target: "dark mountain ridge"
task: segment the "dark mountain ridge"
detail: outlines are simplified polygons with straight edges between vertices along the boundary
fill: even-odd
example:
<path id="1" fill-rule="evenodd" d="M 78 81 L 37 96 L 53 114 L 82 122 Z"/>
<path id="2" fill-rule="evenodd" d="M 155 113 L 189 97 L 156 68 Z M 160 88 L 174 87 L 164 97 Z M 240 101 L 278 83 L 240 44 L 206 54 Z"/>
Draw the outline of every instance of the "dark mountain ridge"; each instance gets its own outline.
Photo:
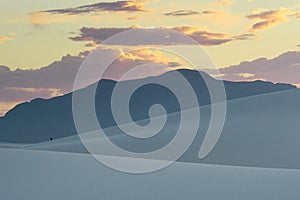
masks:
<path id="1" fill-rule="evenodd" d="M 73 120 L 72 109 L 72 93 L 50 99 L 35 99 L 30 102 L 20 104 L 8 112 L 5 116 L 0 118 L 0 141 L 14 143 L 33 143 L 47 141 L 51 138 L 55 139 L 69 136 L 77 134 Z M 154 104 L 158 103 L 164 106 L 167 112 L 170 113 L 180 110 L 177 100 L 168 90 L 157 85 L 151 84 L 135 93 L 134 96 L 130 101 L 130 110 L 133 120 L 147 119 L 149 107 Z M 255 95 L 262 94 L 291 89 L 296 89 L 296 87 L 289 84 L 274 84 L 270 82 L 259 81 L 247 82 L 236 82 L 224 81 L 227 99 L 228 100 Z M 96 110 L 99 122 L 102 128 L 110 127 L 115 125 L 110 106 L 112 92 L 116 84 L 116 81 L 103 79 L 96 83 L 97 88 L 95 97 L 96 101 Z M 203 78 L 205 75 L 205 80 L 209 83 L 219 82 L 202 71 L 200 76 L 198 72 L 192 70 L 182 69 L 176 71 L 183 75 L 190 83 L 198 99 L 200 106 L 207 105 L 211 103 L 209 92 Z M 157 77 L 119 82 L 121 85 L 142 83 L 146 79 L 154 81 L 158 79 L 172 79 L 174 71 L 171 71 Z M 95 85 L 76 91 L 83 94 Z"/>

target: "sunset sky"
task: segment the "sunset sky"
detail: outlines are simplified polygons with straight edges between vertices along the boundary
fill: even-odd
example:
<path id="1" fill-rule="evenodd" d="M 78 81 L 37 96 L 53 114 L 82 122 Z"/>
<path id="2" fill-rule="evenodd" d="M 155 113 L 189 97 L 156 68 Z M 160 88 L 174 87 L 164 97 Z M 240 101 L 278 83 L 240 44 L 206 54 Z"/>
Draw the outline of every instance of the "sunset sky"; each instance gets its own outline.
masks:
<path id="1" fill-rule="evenodd" d="M 251 80 L 260 79 L 275 82 L 285 82 L 300 86 L 300 0 L 281 1 L 277 0 L 180 0 L 111 1 L 79 0 L 53 0 L 49 1 L 29 0 L 24 1 L 10 0 L 2 0 L 0 11 L 0 116 L 18 103 L 30 100 L 37 97 L 49 98 L 69 92 L 72 87 L 72 81 L 80 64 L 84 58 L 84 52 L 92 50 L 95 46 L 108 37 L 116 33 L 134 28 L 155 30 L 159 28 L 175 30 L 188 35 L 202 45 L 222 73 L 224 79 L 233 80 Z M 149 60 L 164 62 L 161 58 L 154 58 L 153 53 L 143 52 L 141 54 Z M 119 65 L 123 67 L 121 59 Z M 137 61 L 130 57 L 131 61 Z"/>

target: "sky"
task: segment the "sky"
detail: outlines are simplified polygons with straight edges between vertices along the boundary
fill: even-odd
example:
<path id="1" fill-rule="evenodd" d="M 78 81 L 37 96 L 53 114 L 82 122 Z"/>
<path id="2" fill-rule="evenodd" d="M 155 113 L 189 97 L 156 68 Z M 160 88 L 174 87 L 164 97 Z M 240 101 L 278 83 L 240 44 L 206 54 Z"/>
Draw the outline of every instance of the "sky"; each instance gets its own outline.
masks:
<path id="1" fill-rule="evenodd" d="M 175 0 L 108 1 L 82 0 L 53 0 L 49 1 L 29 0 L 24 1 L 10 0 L 1 0 L 0 19 L 0 116 L 17 104 L 37 97 L 48 98 L 70 92 L 74 77 L 87 52 L 92 50 L 108 37 L 126 30 L 137 28 L 141 31 L 157 34 L 162 31 L 174 30 L 187 35 L 197 41 L 204 49 L 219 69 L 224 79 L 238 81 L 244 80 L 248 81 L 257 79 L 275 82 L 284 82 L 300 86 L 300 27 L 300 0 L 294 0 L 285 1 L 273 0 Z M 127 55 L 117 60 L 110 74 L 110 78 L 128 68 L 134 63 L 144 63 L 149 61 L 172 65 L 173 69 L 183 67 L 183 63 L 163 53 L 143 50 Z M 121 51 L 123 47 L 104 47 L 103 51 L 113 53 Z M 175 48 L 182 48 L 187 45 L 179 42 Z M 191 56 L 198 57 L 197 53 L 191 52 Z M 154 72 L 149 70 L 147 76 Z"/>

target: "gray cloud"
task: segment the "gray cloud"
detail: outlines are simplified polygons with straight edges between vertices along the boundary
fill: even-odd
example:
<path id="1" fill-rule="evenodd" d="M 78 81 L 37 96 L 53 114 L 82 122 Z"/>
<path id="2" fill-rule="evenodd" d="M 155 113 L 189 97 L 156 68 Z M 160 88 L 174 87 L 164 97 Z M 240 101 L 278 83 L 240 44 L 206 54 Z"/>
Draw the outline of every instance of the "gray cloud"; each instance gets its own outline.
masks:
<path id="1" fill-rule="evenodd" d="M 235 35 L 234 38 L 236 38 L 238 40 L 248 40 L 256 36 L 255 34 L 251 33 L 247 33 L 245 34 Z"/>
<path id="2" fill-rule="evenodd" d="M 22 102 L 29 101 L 33 99 L 38 97 L 45 98 L 50 98 L 54 96 L 58 96 L 71 91 L 73 81 L 76 73 L 83 59 L 81 56 L 73 56 L 67 55 L 60 60 L 53 63 L 48 66 L 35 70 L 24 70 L 18 69 L 13 71 L 8 68 L 4 66 L 0 66 L 0 116 L 4 115 L 5 113 L 16 105 Z"/>
<path id="3" fill-rule="evenodd" d="M 72 87 L 72 83 L 83 58 L 79 56 L 75 56 L 67 55 L 59 61 L 54 62 L 48 66 L 35 70 L 24 70 L 18 69 L 13 71 L 8 68 L 4 66 L 0 66 L 0 92 L 1 94 L 0 101 L 6 102 L 11 101 L 21 101 L 30 99 L 38 96 L 46 98 L 53 96 L 56 93 L 64 93 L 69 92 Z"/>
<path id="4" fill-rule="evenodd" d="M 84 27 L 80 29 L 80 34 L 77 36 L 69 37 L 69 39 L 76 41 L 85 41 L 92 42 L 96 44 L 99 44 L 106 39 L 115 34 L 134 29 L 137 30 L 132 34 L 136 34 L 135 40 L 123 38 L 123 40 L 117 40 L 109 45 L 128 45 L 126 46 L 135 45 L 190 45 L 195 43 L 188 43 L 185 36 L 180 36 L 171 31 L 176 31 L 184 34 L 192 38 L 202 45 L 209 46 L 219 45 L 234 41 L 241 40 L 247 40 L 252 39 L 256 35 L 251 33 L 249 34 L 234 35 L 230 34 L 209 31 L 202 27 L 184 26 L 179 26 L 181 27 L 165 28 L 161 27 L 157 28 L 139 28 L 135 27 L 121 28 L 102 28 Z M 148 36 L 146 37 L 140 37 L 142 36 Z M 151 39 L 144 39 L 149 38 Z"/>
<path id="5" fill-rule="evenodd" d="M 10 70 L 10 68 L 5 66 L 0 66 L 0 116 L 3 114 L 15 105 L 21 102 L 29 101 L 37 97 L 44 98 L 49 98 L 67 93 L 72 91 L 75 77 L 78 70 L 81 64 L 89 52 L 83 52 L 76 56 L 66 55 L 60 61 L 56 61 L 45 67 L 38 69 L 23 70 L 19 69 L 15 70 Z M 163 64 L 158 68 L 150 68 L 146 70 L 135 74 L 130 78 L 142 78 L 146 76 L 161 74 L 169 70 L 179 68 L 181 64 L 173 60 L 169 60 L 161 55 L 151 52 L 145 51 L 133 52 L 129 55 L 125 55 L 114 61 L 108 69 L 103 77 L 110 79 L 118 79 L 127 71 L 133 67 L 139 65 L 151 63 Z M 103 54 L 108 55 L 118 55 L 123 51 L 118 48 L 113 49 L 111 48 L 99 48 L 99 51 L 103 51 Z M 97 81 L 100 77 L 95 75 L 92 82 Z M 168 65 L 169 67 L 165 67 L 162 65 Z"/>
<path id="6" fill-rule="evenodd" d="M 34 70 L 10 70 L 8 67 L 0 66 L 0 115 L 2 115 L 12 107 L 18 103 L 31 100 L 38 97 L 47 98 L 67 93 L 72 91 L 74 79 L 79 68 L 82 62 L 89 52 L 83 52 L 76 56 L 66 55 L 62 59 L 42 68 Z M 288 52 L 272 59 L 261 58 L 250 62 L 243 62 L 238 65 L 223 68 L 219 70 L 225 80 L 242 81 L 250 81 L 259 79 L 274 82 L 291 83 L 300 87 L 300 52 Z M 141 78 L 152 75 L 158 75 L 170 70 L 184 67 L 180 63 L 173 59 L 167 58 L 155 52 L 147 51 L 141 51 L 125 55 L 114 61 L 105 74 L 105 78 L 116 79 L 120 78 L 122 74 L 130 69 L 134 66 L 152 63 L 157 63 L 170 66 L 167 68 L 163 66 L 158 68 L 150 68 L 140 73 L 134 74 L 135 78 Z M 100 47 L 99 51 L 104 51 L 104 54 L 114 55 L 118 55 L 122 50 L 118 48 L 103 48 L 102 50 Z M 214 71 L 204 70 L 214 76 Z"/>
<path id="7" fill-rule="evenodd" d="M 218 11 L 208 10 L 203 11 L 201 12 L 190 10 L 177 10 L 175 11 L 170 12 L 164 14 L 168 16 L 173 16 L 177 17 L 182 16 L 200 15 L 210 14 L 214 14 L 219 13 Z"/>
<path id="8" fill-rule="evenodd" d="M 243 62 L 238 65 L 232 66 L 225 68 L 219 70 L 222 75 L 223 73 L 223 79 L 228 80 L 241 81 L 245 81 L 258 80 L 256 79 L 271 81 L 275 83 L 289 83 L 297 85 L 299 88 L 300 84 L 300 52 L 293 51 L 295 52 L 288 52 L 281 55 L 272 59 L 261 58 L 250 62 Z"/>
<path id="9" fill-rule="evenodd" d="M 100 29 L 89 27 L 82 27 L 80 30 L 80 35 L 78 36 L 70 37 L 68 38 L 74 41 L 92 41 L 98 43 L 102 42 L 103 41 L 111 36 L 121 32 L 126 31 L 131 29 L 133 28 L 98 28 Z"/>
<path id="10" fill-rule="evenodd" d="M 117 1 L 115 2 L 101 2 L 93 4 L 76 7 L 73 8 L 57 9 L 42 11 L 43 12 L 57 14 L 69 14 L 71 15 L 80 14 L 100 12 L 119 12 L 123 11 L 130 12 L 146 12 L 151 11 L 144 7 L 146 2 L 142 1 Z"/>

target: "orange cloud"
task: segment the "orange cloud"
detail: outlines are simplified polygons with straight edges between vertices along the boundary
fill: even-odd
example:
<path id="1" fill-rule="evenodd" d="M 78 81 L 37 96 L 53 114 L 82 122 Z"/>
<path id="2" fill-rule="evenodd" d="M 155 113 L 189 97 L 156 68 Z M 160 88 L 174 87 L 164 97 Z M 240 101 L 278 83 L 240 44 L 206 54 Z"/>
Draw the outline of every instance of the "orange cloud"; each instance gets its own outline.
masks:
<path id="1" fill-rule="evenodd" d="M 88 43 L 84 46 L 89 47 L 95 47 L 99 45 L 95 42 L 93 41 L 92 41 Z"/>
<path id="2" fill-rule="evenodd" d="M 296 13 L 292 15 L 294 16 L 298 19 L 300 19 L 300 12 Z"/>
<path id="3" fill-rule="evenodd" d="M 125 40 L 121 41 L 117 41 L 114 45 L 132 46 L 133 45 L 190 45 L 187 41 L 182 38 L 175 36 L 174 30 L 183 33 L 197 41 L 199 44 L 207 46 L 219 45 L 238 40 L 247 40 L 251 39 L 256 35 L 251 33 L 247 34 L 236 35 L 218 32 L 214 32 L 210 31 L 203 27 L 197 26 L 187 26 L 169 27 L 147 28 L 142 28 L 135 26 L 136 27 L 120 28 L 102 28 L 84 27 L 80 29 L 81 34 L 77 36 L 69 37 L 72 41 L 83 41 L 94 42 L 88 44 L 99 44 L 111 36 L 115 34 L 134 29 L 137 30 L 133 33 L 137 35 L 137 40 L 135 41 L 131 41 Z M 152 38 L 150 39 L 142 39 L 139 35 L 149 36 L 144 38 Z M 173 38 L 172 40 L 164 39 L 160 38 Z"/>
<path id="4" fill-rule="evenodd" d="M 53 97 L 65 94 L 60 90 L 62 89 L 52 88 L 36 88 L 28 87 L 30 88 L 20 87 L 4 87 L 4 89 L 19 92 L 24 92 L 33 93 L 39 96 L 39 94 L 43 95 L 45 98 L 45 94 L 47 95 L 46 98 Z"/>
<path id="5" fill-rule="evenodd" d="M 256 74 L 246 73 L 238 73 L 240 74 L 236 74 L 241 77 L 246 78 L 254 77 L 255 75 Z"/>
<path id="6" fill-rule="evenodd" d="M 0 117 L 5 115 L 6 112 L 10 110 L 18 104 L 22 102 L 4 102 L 0 101 Z"/>
<path id="7" fill-rule="evenodd" d="M 70 22 L 74 17 L 75 16 L 67 15 L 60 15 L 62 16 L 55 15 L 40 11 L 36 12 L 34 12 L 30 13 L 28 17 L 29 17 L 29 22 L 34 25 L 42 25 L 54 23 L 61 23 Z"/>
<path id="8" fill-rule="evenodd" d="M 290 13 L 290 11 L 288 9 L 282 8 L 278 10 L 264 11 L 260 11 L 257 13 L 252 14 L 247 16 L 247 18 L 252 19 L 259 19 L 257 20 L 263 19 L 267 19 L 265 20 L 271 19 L 283 17 Z"/>
<path id="9" fill-rule="evenodd" d="M 17 34 L 15 32 L 11 32 L 7 34 L 10 36 L 15 36 Z"/>
<path id="10" fill-rule="evenodd" d="M 249 30 L 251 31 L 255 31 L 267 29 L 271 27 L 287 21 L 287 15 L 290 14 L 290 10 L 284 8 L 280 8 L 282 9 L 276 10 L 265 11 L 265 10 L 256 12 L 247 16 L 248 19 L 254 20 L 258 20 L 258 22 L 253 25 L 252 26 Z"/>
<path id="11" fill-rule="evenodd" d="M 229 42 L 233 40 L 233 39 L 230 34 L 214 32 L 211 32 L 202 27 L 197 27 L 181 26 L 183 27 L 178 27 L 172 28 L 175 30 L 190 36 L 191 37 L 202 44 L 203 45 L 211 46 L 212 45 L 217 45 Z"/>
<path id="12" fill-rule="evenodd" d="M 298 88 L 300 88 L 300 84 L 293 84 Z"/>
<path id="13" fill-rule="evenodd" d="M 24 102 L 24 99 L 28 100 L 28 101 L 36 97 L 50 98 L 53 97 L 63 95 L 62 91 L 60 89 L 54 88 L 34 88 L 14 87 L 5 87 L 3 88 L 2 89 L 3 93 L 7 95 L 12 96 L 15 94 L 19 96 L 19 100 L 18 101 L 16 97 L 13 101 L 1 101 L 0 99 L 0 116 L 2 116 L 8 111 L 18 104 Z"/>
<path id="14" fill-rule="evenodd" d="M 0 36 L 0 43 L 1 45 L 4 41 L 8 41 L 13 40 L 15 39 L 5 36 Z"/>
<path id="15" fill-rule="evenodd" d="M 163 50 L 149 49 L 150 48 L 144 49 L 140 49 L 131 51 L 124 53 L 123 51 L 124 49 L 131 50 L 126 47 L 125 48 L 117 47 L 105 47 L 110 51 L 119 52 L 120 56 L 112 63 L 104 74 L 104 78 L 118 80 L 124 80 L 140 78 L 144 78 L 149 76 L 160 75 L 168 71 L 178 69 L 184 67 L 181 65 L 185 62 L 182 59 L 175 55 L 168 53 L 161 51 Z M 130 76 L 126 77 L 121 77 L 127 72 L 137 66 L 143 65 L 146 64 L 157 64 L 152 67 L 150 66 L 142 71 L 138 70 L 134 70 Z"/>
<path id="16" fill-rule="evenodd" d="M 156 63 L 160 63 L 163 64 L 168 65 L 171 61 L 174 62 L 178 61 L 178 58 L 175 56 L 172 60 L 169 58 L 160 50 L 148 49 L 148 48 L 146 49 L 142 49 L 129 52 L 122 54 L 122 55 L 119 59 L 118 57 L 118 61 L 122 62 L 127 60 L 134 61 L 148 61 Z"/>

